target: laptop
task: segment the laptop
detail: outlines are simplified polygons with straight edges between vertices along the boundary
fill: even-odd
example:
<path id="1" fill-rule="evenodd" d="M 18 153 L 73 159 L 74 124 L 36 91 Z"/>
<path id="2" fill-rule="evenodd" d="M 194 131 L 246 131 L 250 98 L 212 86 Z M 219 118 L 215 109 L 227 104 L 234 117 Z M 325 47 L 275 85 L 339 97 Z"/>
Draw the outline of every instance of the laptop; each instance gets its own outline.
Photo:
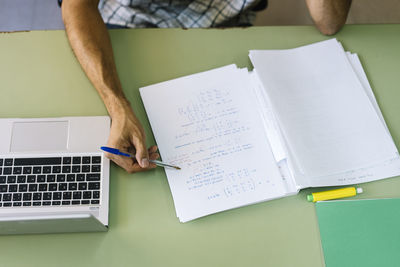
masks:
<path id="1" fill-rule="evenodd" d="M 0 234 L 22 234 L 108 231 L 109 169 L 109 161 L 100 150 L 100 146 L 106 144 L 110 129 L 110 118 L 105 116 L 93 117 L 69 117 L 53 118 L 17 119 L 0 119 Z"/>

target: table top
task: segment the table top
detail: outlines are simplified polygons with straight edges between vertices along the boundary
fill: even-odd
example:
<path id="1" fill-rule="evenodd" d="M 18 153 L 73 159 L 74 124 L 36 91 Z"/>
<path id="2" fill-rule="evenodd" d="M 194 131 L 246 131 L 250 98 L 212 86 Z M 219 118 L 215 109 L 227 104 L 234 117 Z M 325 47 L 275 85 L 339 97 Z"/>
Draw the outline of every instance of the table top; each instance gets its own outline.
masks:
<path id="1" fill-rule="evenodd" d="M 176 217 L 172 198 L 164 171 L 160 168 L 144 173 L 128 174 L 112 163 L 110 187 L 110 227 L 107 233 L 83 233 L 7 236 L 0 236 L 1 266 L 231 266 L 324 266 L 323 258 L 314 204 L 306 202 L 306 194 L 317 189 L 304 189 L 297 195 L 219 213 L 182 224 Z M 147 85 L 233 63 L 241 67 L 251 67 L 248 55 L 249 49 L 280 49 L 291 48 L 331 38 L 322 35 L 312 26 L 261 27 L 224 29 L 135 29 L 110 31 L 118 70 L 126 94 L 145 129 L 148 145 L 155 143 L 137 88 Z M 0 117 L 38 117 L 107 115 L 106 110 L 101 100 L 85 76 L 70 49 L 64 31 L 37 31 L 39 32 L 0 33 L 0 78 L 1 84 Z M 400 83 L 400 25 L 347 25 L 335 36 L 347 50 L 358 53 L 397 147 L 400 143 L 400 121 L 399 117 Z M 400 178 L 393 178 L 362 184 L 365 192 L 355 198 L 375 198 L 400 197 Z"/>

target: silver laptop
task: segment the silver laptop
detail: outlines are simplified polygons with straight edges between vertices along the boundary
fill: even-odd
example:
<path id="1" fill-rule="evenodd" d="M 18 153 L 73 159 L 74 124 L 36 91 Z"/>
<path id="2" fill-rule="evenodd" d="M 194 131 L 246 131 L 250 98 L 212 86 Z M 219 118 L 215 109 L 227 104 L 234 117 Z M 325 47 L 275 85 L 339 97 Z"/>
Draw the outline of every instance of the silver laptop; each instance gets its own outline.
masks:
<path id="1" fill-rule="evenodd" d="M 110 128 L 110 118 L 105 116 L 97 117 L 72 117 L 29 119 L 0 119 L 0 234 L 48 233 L 104 231 L 108 230 L 109 169 L 109 161 L 100 150 L 100 146 L 106 144 Z"/>

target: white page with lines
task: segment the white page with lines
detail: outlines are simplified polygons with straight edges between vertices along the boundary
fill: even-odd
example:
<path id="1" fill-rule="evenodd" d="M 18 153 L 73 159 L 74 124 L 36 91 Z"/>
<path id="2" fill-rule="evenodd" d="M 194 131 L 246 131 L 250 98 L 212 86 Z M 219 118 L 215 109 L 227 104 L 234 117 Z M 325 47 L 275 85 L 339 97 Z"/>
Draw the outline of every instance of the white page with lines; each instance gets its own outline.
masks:
<path id="1" fill-rule="evenodd" d="M 390 159 L 373 165 L 350 171 L 338 174 L 331 175 L 323 177 L 315 177 L 310 179 L 310 186 L 317 187 L 321 186 L 344 185 L 363 183 L 400 175 L 400 159 L 398 155 Z M 345 52 L 364 89 L 379 118 L 387 133 L 390 135 L 390 133 L 377 102 L 357 54 L 352 54 L 349 52 Z"/>
<path id="2" fill-rule="evenodd" d="M 268 94 L 284 135 L 299 164 L 300 169 L 307 177 L 316 177 L 330 175 L 361 168 L 376 163 L 391 159 L 397 155 L 397 150 L 391 138 L 387 133 L 346 57 L 345 52 L 335 39 L 326 41 L 294 49 L 278 50 L 250 51 L 250 58 L 262 82 L 267 85 Z"/>
<path id="3" fill-rule="evenodd" d="M 177 216 L 184 222 L 210 214 L 266 200 L 285 196 L 287 193 L 263 128 L 263 123 L 255 102 L 255 97 L 250 87 L 249 76 L 247 70 L 239 70 L 233 65 L 145 87 L 140 89 L 141 96 L 158 145 L 161 156 L 163 161 L 180 166 L 182 170 L 165 169 L 174 200 Z"/>

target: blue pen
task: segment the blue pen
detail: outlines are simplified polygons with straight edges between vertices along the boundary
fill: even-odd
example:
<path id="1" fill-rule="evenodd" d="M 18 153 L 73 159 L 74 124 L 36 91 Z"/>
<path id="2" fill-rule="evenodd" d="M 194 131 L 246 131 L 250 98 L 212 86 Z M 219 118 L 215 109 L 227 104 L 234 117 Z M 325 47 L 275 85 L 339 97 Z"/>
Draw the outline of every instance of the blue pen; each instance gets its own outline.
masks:
<path id="1" fill-rule="evenodd" d="M 125 152 L 121 152 L 121 151 L 115 148 L 105 147 L 107 146 L 102 146 L 101 149 L 106 152 L 108 152 L 112 154 L 124 156 L 134 158 L 134 159 L 136 158 L 135 156 Z M 170 165 L 162 162 L 158 160 L 150 160 L 148 161 L 157 165 L 157 166 L 174 168 L 175 169 L 180 170 L 181 168 L 177 166 Z"/>

